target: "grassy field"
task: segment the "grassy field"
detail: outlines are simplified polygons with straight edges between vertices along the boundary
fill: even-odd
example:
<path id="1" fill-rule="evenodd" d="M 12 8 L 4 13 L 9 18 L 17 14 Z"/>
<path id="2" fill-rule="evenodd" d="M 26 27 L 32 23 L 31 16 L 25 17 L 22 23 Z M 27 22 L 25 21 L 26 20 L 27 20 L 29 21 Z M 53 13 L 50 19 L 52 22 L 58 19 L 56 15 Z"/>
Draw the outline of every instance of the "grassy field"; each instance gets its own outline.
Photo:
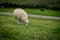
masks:
<path id="1" fill-rule="evenodd" d="M 24 9 L 28 14 L 34 14 L 41 15 L 52 16 L 59 16 L 60 18 L 60 11 L 56 11 L 50 10 L 45 9 L 44 11 L 40 11 L 40 9 L 26 9 L 28 8 Z M 0 8 L 0 12 L 13 12 L 14 8 Z"/>
<path id="2" fill-rule="evenodd" d="M 20 24 L 20 25 L 16 23 L 16 21 L 13 17 L 4 15 L 0 15 L 0 40 L 60 40 L 60 20 L 56 20 L 44 19 L 30 18 L 29 17 L 30 22 L 28 26 L 25 26 Z"/>

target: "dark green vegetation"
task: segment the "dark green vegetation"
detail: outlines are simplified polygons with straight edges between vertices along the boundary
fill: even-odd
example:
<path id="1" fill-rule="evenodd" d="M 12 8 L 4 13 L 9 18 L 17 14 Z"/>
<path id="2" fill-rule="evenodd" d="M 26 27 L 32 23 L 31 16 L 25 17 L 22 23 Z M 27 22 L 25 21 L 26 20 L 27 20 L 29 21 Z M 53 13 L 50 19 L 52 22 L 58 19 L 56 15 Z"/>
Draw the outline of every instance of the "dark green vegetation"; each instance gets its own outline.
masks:
<path id="1" fill-rule="evenodd" d="M 10 8 L 15 8 L 13 7 L 18 8 L 16 7 L 21 8 L 42 8 L 55 10 L 60 10 L 60 0 L 17 0 L 19 1 L 15 0 L 0 0 L 0 6 L 2 7 L 3 6 L 7 8 L 7 7 Z"/>
<path id="2" fill-rule="evenodd" d="M 52 16 L 59 16 L 60 18 L 60 11 L 56 11 L 45 9 L 43 10 L 45 11 L 41 11 L 41 9 L 35 9 L 37 8 L 33 9 L 31 9 L 25 8 L 27 9 L 23 9 L 29 14 L 34 14 L 41 15 Z M 15 8 L 0 8 L 0 12 L 12 12 L 12 14 Z"/>
<path id="3" fill-rule="evenodd" d="M 20 25 L 16 23 L 16 20 L 12 17 L 4 15 L 0 15 L 0 40 L 60 40 L 60 20 L 54 20 L 44 19 L 30 18 L 29 17 L 30 22 L 28 26 L 25 26 L 20 24 Z"/>

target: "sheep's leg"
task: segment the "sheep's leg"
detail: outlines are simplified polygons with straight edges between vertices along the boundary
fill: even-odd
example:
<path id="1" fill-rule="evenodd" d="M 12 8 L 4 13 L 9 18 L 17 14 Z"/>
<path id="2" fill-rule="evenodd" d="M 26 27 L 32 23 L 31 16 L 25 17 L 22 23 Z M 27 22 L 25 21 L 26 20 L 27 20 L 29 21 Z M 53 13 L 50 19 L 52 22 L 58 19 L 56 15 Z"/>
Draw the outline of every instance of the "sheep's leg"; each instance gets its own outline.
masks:
<path id="1" fill-rule="evenodd" d="M 20 19 L 19 20 L 20 24 L 22 24 L 23 26 L 24 22 Z"/>

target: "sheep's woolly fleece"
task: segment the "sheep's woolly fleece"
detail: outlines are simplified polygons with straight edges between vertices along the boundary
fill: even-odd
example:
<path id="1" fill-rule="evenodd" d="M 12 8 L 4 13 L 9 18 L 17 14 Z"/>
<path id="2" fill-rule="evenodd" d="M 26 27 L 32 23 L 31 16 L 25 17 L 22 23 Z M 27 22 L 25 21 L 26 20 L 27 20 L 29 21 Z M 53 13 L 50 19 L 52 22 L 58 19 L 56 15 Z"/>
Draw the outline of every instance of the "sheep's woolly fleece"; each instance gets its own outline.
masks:
<path id="1" fill-rule="evenodd" d="M 17 19 L 23 21 L 25 25 L 27 25 L 29 21 L 28 19 L 28 15 L 27 14 L 23 9 L 18 8 L 14 10 L 14 12 L 13 16 Z"/>

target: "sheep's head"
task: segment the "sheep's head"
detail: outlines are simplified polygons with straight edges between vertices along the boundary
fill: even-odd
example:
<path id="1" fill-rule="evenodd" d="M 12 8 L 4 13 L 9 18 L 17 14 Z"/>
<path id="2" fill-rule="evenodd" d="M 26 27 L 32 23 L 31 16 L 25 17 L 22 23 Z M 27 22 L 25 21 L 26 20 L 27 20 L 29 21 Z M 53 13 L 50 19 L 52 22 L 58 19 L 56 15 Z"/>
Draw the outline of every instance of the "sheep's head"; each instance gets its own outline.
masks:
<path id="1" fill-rule="evenodd" d="M 25 20 L 24 23 L 27 27 L 27 24 L 28 26 L 29 20 Z"/>

